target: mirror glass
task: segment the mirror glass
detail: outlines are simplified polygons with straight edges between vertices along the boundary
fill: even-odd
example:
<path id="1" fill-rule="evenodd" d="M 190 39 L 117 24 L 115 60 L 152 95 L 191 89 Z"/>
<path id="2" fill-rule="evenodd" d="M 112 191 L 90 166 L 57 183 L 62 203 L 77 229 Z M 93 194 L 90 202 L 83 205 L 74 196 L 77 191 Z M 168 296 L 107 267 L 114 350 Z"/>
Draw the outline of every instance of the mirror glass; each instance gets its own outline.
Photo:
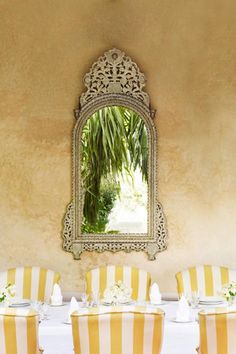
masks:
<path id="1" fill-rule="evenodd" d="M 128 108 L 120 106 L 110 106 L 100 109 L 87 119 L 82 129 L 81 148 L 81 182 L 83 213 L 83 217 L 81 229 L 81 234 L 108 234 L 131 233 L 147 233 L 147 229 L 148 219 L 147 215 L 148 195 L 148 139 L 147 128 L 142 118 L 135 112 Z"/>

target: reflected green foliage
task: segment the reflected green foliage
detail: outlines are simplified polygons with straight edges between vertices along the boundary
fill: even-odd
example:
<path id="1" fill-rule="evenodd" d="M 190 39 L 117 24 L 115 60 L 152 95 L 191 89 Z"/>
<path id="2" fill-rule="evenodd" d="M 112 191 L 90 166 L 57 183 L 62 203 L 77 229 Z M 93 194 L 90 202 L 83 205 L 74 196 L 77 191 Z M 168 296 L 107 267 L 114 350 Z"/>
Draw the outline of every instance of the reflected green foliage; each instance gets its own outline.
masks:
<path id="1" fill-rule="evenodd" d="M 96 218 L 96 220 L 92 225 L 85 217 L 83 218 L 82 229 L 82 233 L 100 233 L 104 232 L 109 221 L 109 215 L 114 206 L 115 201 L 119 192 L 119 186 L 115 185 L 115 183 L 105 183 L 101 188 L 99 197 L 97 201 L 97 206 L 98 210 Z M 108 232 L 111 233 L 117 233 L 117 230 L 112 230 Z"/>
<path id="2" fill-rule="evenodd" d="M 147 182 L 148 178 L 148 143 L 147 132 L 146 127 L 143 121 L 138 114 L 123 107 L 118 107 L 124 119 L 125 128 L 126 132 L 127 148 L 129 152 L 130 160 L 130 168 L 134 171 L 139 167 L 143 177 L 143 180 Z"/>
<path id="3" fill-rule="evenodd" d="M 83 216 L 84 214 L 83 232 L 88 232 L 93 227 L 101 232 L 105 230 L 106 223 L 108 223 L 108 217 L 116 198 L 119 194 L 119 184 L 120 178 L 128 174 L 132 176 L 133 171 L 139 168 L 142 174 L 143 180 L 147 182 L 148 176 L 148 146 L 147 131 L 144 122 L 138 114 L 124 107 L 113 106 L 101 109 L 93 114 L 87 121 L 83 128 L 82 139 L 82 181 L 84 193 Z M 117 186 L 112 194 L 108 183 L 112 180 L 114 185 Z M 107 213 L 106 218 L 103 214 L 103 222 L 99 221 L 103 212 Z M 106 190 L 102 187 L 102 182 L 105 182 Z M 104 208 L 105 204 L 108 209 Z"/>

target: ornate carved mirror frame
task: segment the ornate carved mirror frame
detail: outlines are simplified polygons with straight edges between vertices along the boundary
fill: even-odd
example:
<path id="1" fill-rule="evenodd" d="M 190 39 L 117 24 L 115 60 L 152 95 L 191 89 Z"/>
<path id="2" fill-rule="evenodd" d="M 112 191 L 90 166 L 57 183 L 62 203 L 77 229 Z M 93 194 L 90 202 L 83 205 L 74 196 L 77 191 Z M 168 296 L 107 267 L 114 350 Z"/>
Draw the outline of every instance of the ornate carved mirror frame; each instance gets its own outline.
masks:
<path id="1" fill-rule="evenodd" d="M 117 49 L 112 49 L 105 53 L 93 64 L 91 70 L 85 76 L 84 81 L 87 91 L 81 95 L 79 106 L 74 110 L 76 122 L 73 129 L 72 156 L 73 161 L 72 176 L 72 202 L 68 205 L 64 220 L 64 226 L 62 234 L 63 240 L 63 250 L 73 253 L 74 259 L 80 259 L 81 253 L 85 251 L 95 251 L 99 252 L 108 251 L 116 252 L 121 250 L 126 252 L 135 251 L 143 251 L 147 252 L 149 260 L 155 260 L 158 252 L 165 250 L 167 246 L 167 232 L 165 219 L 161 205 L 158 200 L 157 187 L 157 133 L 153 120 L 155 113 L 150 107 L 148 94 L 143 91 L 145 84 L 145 79 L 144 75 L 133 61 L 121 51 Z M 144 234 L 139 233 L 99 234 L 81 234 L 81 226 L 83 214 L 82 206 L 81 169 L 80 157 L 81 151 L 81 139 L 82 129 L 87 119 L 96 111 L 106 106 L 116 106 L 124 106 L 134 111 L 140 115 L 145 122 L 148 133 L 149 153 L 148 194 L 148 232 Z"/>

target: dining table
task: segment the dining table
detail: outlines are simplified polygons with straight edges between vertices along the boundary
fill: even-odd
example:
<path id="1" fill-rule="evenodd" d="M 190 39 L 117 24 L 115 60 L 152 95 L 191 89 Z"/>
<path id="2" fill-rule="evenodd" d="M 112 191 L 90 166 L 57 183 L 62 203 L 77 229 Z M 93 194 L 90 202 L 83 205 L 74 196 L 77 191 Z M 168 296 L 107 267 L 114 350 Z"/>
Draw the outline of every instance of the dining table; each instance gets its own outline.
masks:
<path id="1" fill-rule="evenodd" d="M 176 322 L 176 313 L 178 305 L 178 301 L 163 301 L 162 305 L 152 305 L 148 303 L 144 304 L 135 304 L 138 305 L 144 305 L 151 310 L 153 307 L 162 309 L 165 313 L 164 329 L 163 338 L 162 354 L 197 354 L 196 349 L 199 344 L 199 336 L 198 313 L 199 309 L 191 309 L 190 318 L 190 322 Z M 73 348 L 72 327 L 67 321 L 68 319 L 69 303 L 63 303 L 63 306 L 49 306 L 46 319 L 42 320 L 39 326 L 39 341 L 40 345 L 44 350 L 44 354 L 74 354 Z M 128 305 L 125 310 L 126 311 L 132 310 L 132 306 Z M 105 306 L 101 306 L 101 310 L 108 311 L 108 310 Z M 84 311 L 84 309 L 79 302 L 79 310 Z"/>

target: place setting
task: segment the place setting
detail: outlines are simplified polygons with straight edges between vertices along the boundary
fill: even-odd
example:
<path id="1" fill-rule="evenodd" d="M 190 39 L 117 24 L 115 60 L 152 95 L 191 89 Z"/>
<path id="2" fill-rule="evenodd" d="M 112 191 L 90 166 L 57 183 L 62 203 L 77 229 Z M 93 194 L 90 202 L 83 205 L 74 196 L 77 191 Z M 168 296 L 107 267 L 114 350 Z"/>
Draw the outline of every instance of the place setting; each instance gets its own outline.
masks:
<path id="1" fill-rule="evenodd" d="M 178 302 L 176 312 L 176 316 L 170 319 L 171 322 L 180 323 L 188 323 L 195 322 L 196 320 L 195 315 L 191 309 L 187 300 L 185 296 L 183 294 Z"/>
<path id="2" fill-rule="evenodd" d="M 67 325 L 71 325 L 71 314 L 74 312 L 79 310 L 79 306 L 78 302 L 74 296 L 71 299 L 71 300 L 69 304 L 69 309 L 67 315 L 67 316 L 62 323 Z"/>

